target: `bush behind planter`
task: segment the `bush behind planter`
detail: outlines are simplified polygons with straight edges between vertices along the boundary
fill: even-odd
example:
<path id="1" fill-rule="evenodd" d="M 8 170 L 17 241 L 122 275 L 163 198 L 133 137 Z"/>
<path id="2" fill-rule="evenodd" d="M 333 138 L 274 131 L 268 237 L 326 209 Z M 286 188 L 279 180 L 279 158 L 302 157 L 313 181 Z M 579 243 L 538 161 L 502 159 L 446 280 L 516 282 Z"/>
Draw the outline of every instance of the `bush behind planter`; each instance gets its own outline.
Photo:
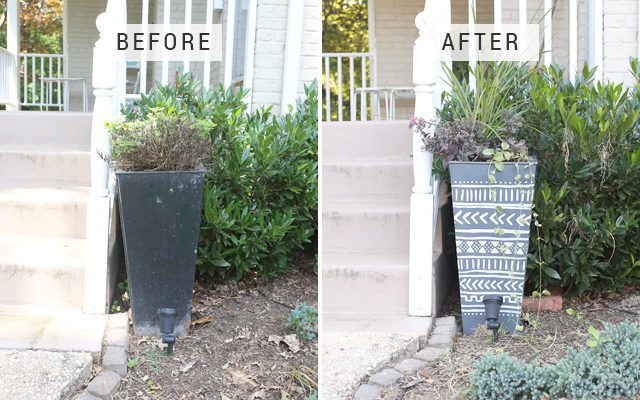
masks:
<path id="1" fill-rule="evenodd" d="M 565 80 L 561 70 L 553 67 L 530 73 L 528 96 L 530 100 L 524 114 L 527 128 L 522 136 L 539 158 L 538 183 L 534 204 L 541 227 L 532 231 L 528 280 L 531 288 L 560 284 L 570 295 L 598 289 L 619 290 L 626 284 L 637 282 L 640 277 L 640 263 L 637 259 L 640 254 L 640 157 L 640 88 L 638 84 L 627 90 L 617 83 L 591 84 L 593 71 L 585 68 L 574 84 Z M 634 61 L 631 68 L 638 73 L 638 64 Z M 541 268 L 537 263 L 538 257 L 543 263 Z"/>
<path id="2" fill-rule="evenodd" d="M 313 246 L 312 240 L 317 230 L 317 88 L 314 82 L 306 91 L 306 99 L 298 102 L 287 116 L 279 117 L 271 115 L 270 109 L 259 111 L 228 123 L 229 127 L 240 123 L 245 129 L 230 129 L 221 137 L 217 138 L 217 167 L 214 173 L 208 175 L 205 190 L 203 224 L 201 230 L 198 265 L 201 274 L 224 279 L 239 279 L 249 272 L 272 275 L 285 269 L 291 257 L 308 246 Z"/>

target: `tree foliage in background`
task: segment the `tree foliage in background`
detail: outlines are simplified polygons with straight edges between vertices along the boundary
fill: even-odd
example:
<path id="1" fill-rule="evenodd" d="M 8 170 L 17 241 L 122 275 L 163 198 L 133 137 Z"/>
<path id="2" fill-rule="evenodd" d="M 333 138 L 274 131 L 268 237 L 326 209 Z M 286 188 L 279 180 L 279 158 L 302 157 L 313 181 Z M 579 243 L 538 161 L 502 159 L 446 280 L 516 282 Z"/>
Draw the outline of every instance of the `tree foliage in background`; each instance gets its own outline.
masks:
<path id="1" fill-rule="evenodd" d="M 63 50 L 63 0 L 20 0 L 19 4 L 20 22 L 20 52 L 56 54 L 61 54 Z M 0 47 L 7 47 L 7 35 L 6 31 L 7 19 L 7 0 L 0 0 Z"/>
<path id="2" fill-rule="evenodd" d="M 322 17 L 323 28 L 322 35 L 322 53 L 369 52 L 368 37 L 368 0 L 323 0 Z M 332 119 L 337 119 L 338 107 L 337 99 L 338 95 L 337 85 L 338 79 L 337 62 L 334 58 L 330 63 L 330 73 L 328 77 L 323 71 L 323 88 L 331 81 L 331 111 Z M 349 68 L 348 59 L 342 58 L 342 84 L 343 109 L 345 117 L 349 112 L 351 101 L 349 87 Z M 364 86 L 360 62 L 356 61 L 354 77 L 355 88 Z M 370 71 L 370 66 L 366 66 L 365 73 L 368 82 Z M 326 114 L 326 105 L 323 101 L 323 119 Z"/>
<path id="3" fill-rule="evenodd" d="M 364 52 L 368 51 L 368 23 L 367 0 L 323 0 L 323 6 L 322 10 L 323 16 L 322 46 L 323 52 Z"/>

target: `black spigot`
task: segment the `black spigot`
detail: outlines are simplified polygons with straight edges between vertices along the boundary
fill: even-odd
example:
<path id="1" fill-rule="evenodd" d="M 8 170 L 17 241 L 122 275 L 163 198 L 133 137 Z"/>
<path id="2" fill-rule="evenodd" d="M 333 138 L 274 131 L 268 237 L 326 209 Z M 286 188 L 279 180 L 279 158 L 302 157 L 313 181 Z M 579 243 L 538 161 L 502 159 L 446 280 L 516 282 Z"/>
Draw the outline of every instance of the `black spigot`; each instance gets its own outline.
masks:
<path id="1" fill-rule="evenodd" d="M 174 308 L 159 308 L 158 310 L 159 322 L 160 330 L 163 335 L 162 342 L 167 344 L 167 354 L 172 354 L 174 345 L 176 341 L 176 337 L 173 333 L 175 328 L 176 322 L 176 317 L 177 313 Z"/>
<path id="2" fill-rule="evenodd" d="M 486 320 L 486 324 L 487 328 L 493 330 L 493 341 L 497 341 L 498 337 L 498 331 L 500 327 L 499 317 L 499 313 L 501 306 L 503 302 L 502 296 L 496 295 L 488 295 L 483 297 L 483 301 L 485 308 Z"/>

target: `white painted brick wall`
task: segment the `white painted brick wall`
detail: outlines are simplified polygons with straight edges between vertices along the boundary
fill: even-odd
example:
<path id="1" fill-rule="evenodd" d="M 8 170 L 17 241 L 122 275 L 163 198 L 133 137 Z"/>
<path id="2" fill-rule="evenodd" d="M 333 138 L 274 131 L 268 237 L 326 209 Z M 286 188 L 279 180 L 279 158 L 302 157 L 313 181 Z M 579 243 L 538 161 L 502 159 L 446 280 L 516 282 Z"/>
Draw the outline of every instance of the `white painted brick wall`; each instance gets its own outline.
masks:
<path id="1" fill-rule="evenodd" d="M 252 107 L 256 108 L 260 106 L 273 106 L 275 112 L 279 112 L 280 108 L 283 77 L 288 5 L 288 0 L 258 0 L 255 52 Z M 320 73 L 321 35 L 321 2 L 317 0 L 290 0 L 294 1 L 305 1 L 302 45 L 301 49 L 298 82 L 298 95 L 302 96 L 304 92 L 304 85 L 311 83 L 314 79 L 318 79 Z"/>

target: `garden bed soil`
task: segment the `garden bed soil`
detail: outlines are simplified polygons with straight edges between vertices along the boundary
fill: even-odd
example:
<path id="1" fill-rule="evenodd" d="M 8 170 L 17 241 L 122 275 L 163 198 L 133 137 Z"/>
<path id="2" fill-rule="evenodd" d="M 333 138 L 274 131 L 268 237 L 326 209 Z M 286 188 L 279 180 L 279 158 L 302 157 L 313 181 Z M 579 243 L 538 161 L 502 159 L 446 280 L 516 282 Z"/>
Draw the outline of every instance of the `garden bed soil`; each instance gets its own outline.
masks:
<path id="1" fill-rule="evenodd" d="M 470 388 L 469 377 L 475 363 L 481 355 L 487 352 L 504 352 L 524 361 L 543 364 L 555 364 L 562 358 L 570 347 L 586 347 L 586 342 L 589 338 L 588 329 L 590 325 L 602 330 L 604 323 L 618 323 L 625 320 L 640 323 L 640 287 L 627 287 L 622 294 L 612 293 L 601 295 L 594 295 L 573 299 L 565 299 L 563 311 L 556 312 L 526 313 L 523 320 L 524 331 L 513 335 L 501 332 L 498 342 L 492 342 L 491 333 L 485 329 L 478 329 L 473 336 L 462 336 L 460 330 L 455 338 L 453 351 L 440 359 L 437 364 L 424 368 L 383 393 L 382 399 L 387 400 L 466 399 Z M 454 302 L 444 311 L 448 315 L 454 315 L 460 327 L 460 306 Z"/>
<path id="2" fill-rule="evenodd" d="M 250 399 L 255 400 L 305 399 L 317 388 L 318 341 L 294 340 L 290 335 L 295 332 L 286 327 L 286 320 L 292 308 L 301 303 L 317 307 L 317 274 L 314 270 L 315 260 L 302 260 L 294 267 L 272 279 L 256 277 L 237 283 L 217 284 L 198 282 L 194 292 L 193 311 L 190 335 L 177 339 L 174 355 L 168 356 L 161 351 L 161 339 L 131 336 L 128 362 L 137 364 L 122 381 L 119 391 L 111 398 L 116 400 L 133 399 L 139 400 L 152 399 L 212 399 L 221 400 Z"/>

